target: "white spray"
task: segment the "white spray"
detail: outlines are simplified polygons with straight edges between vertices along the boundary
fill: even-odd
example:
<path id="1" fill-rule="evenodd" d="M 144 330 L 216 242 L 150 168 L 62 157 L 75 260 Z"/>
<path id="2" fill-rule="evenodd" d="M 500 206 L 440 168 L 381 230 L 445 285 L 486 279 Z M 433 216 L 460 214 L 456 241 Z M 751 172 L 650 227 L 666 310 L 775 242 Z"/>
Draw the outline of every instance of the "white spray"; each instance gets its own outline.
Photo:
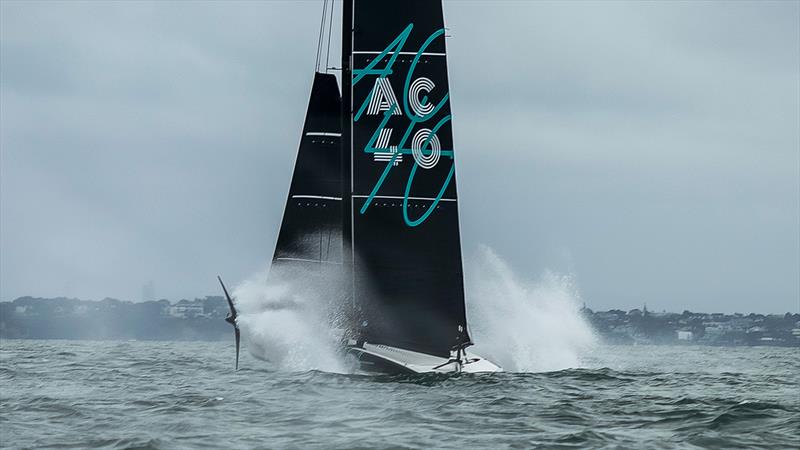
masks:
<path id="1" fill-rule="evenodd" d="M 580 298 L 572 278 L 547 272 L 536 282 L 527 282 L 517 279 L 507 264 L 488 247 L 481 247 L 477 255 L 467 267 L 467 310 L 472 337 L 476 344 L 472 350 L 512 372 L 534 372 L 560 370 L 581 365 L 581 355 L 590 350 L 596 341 L 591 329 L 579 312 Z M 338 296 L 317 274 L 318 268 L 305 270 L 295 267 L 285 274 L 271 273 L 267 284 L 267 273 L 263 272 L 240 284 L 234 291 L 239 312 L 238 322 L 242 330 L 246 347 L 252 355 L 268 361 L 273 369 L 292 371 L 318 370 L 343 373 L 347 370 L 336 347 L 338 343 L 336 325 L 330 310 L 331 306 L 322 296 Z"/>
<path id="2" fill-rule="evenodd" d="M 236 287 L 234 294 L 239 312 L 238 323 L 242 331 L 246 348 L 255 357 L 268 361 L 268 365 L 274 369 L 290 371 L 320 370 L 330 372 L 344 372 L 344 367 L 337 351 L 337 338 L 329 309 L 329 303 L 319 298 L 320 293 L 335 295 L 335 290 L 313 289 L 315 274 L 309 272 L 305 278 L 302 269 L 292 267 L 292 277 L 271 276 L 267 284 L 268 270 L 260 273 Z"/>
<path id="3" fill-rule="evenodd" d="M 581 357 L 595 345 L 596 339 L 590 326 L 580 314 L 580 297 L 572 277 L 556 274 L 547 270 L 536 283 L 519 280 L 508 265 L 489 247 L 481 246 L 477 255 L 467 267 L 467 311 L 475 352 L 501 365 L 506 371 L 525 372 L 551 371 L 581 366 Z"/>

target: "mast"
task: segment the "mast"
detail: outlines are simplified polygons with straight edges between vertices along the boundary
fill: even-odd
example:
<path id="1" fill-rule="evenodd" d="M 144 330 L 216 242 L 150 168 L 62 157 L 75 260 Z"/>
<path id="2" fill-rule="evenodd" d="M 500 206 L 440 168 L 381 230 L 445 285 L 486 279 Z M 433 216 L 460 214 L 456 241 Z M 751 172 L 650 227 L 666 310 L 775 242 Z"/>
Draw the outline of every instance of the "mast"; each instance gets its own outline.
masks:
<path id="1" fill-rule="evenodd" d="M 342 97 L 341 110 L 341 151 L 342 233 L 343 253 L 342 257 L 343 275 L 346 283 L 350 289 L 351 305 L 355 310 L 355 296 L 353 266 L 354 262 L 354 256 L 352 242 L 352 131 L 352 57 L 353 9 L 353 0 L 343 0 L 343 9 L 341 57 L 341 93 Z"/>

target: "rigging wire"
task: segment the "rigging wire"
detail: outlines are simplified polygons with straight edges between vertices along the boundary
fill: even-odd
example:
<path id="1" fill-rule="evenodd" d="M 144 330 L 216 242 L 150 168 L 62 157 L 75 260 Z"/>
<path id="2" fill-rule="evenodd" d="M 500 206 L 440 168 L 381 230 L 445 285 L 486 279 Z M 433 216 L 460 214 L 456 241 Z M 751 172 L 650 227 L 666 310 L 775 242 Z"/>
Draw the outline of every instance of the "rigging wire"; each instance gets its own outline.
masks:
<path id="1" fill-rule="evenodd" d="M 321 51 L 323 47 L 324 29 L 325 22 L 327 10 L 327 0 L 324 0 L 323 8 L 323 12 L 321 20 L 319 34 L 317 52 L 315 64 L 315 71 L 319 73 L 319 68 L 321 61 Z"/>
<path id="2" fill-rule="evenodd" d="M 335 0 L 331 0 L 331 11 L 329 17 L 328 36 L 328 40 L 326 57 L 325 68 L 325 72 L 328 73 L 329 65 L 330 50 L 331 38 L 333 19 L 334 13 L 334 6 Z"/>

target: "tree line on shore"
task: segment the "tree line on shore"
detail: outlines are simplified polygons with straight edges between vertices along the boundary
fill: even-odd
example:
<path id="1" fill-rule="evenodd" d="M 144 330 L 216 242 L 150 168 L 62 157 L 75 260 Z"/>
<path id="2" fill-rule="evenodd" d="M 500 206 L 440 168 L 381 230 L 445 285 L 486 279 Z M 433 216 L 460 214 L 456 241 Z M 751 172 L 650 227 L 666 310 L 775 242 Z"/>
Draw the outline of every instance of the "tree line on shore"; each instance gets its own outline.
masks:
<path id="1" fill-rule="evenodd" d="M 223 319 L 228 311 L 227 303 L 222 296 L 207 296 L 203 298 L 173 302 L 164 299 L 156 301 L 132 302 L 108 298 L 98 301 L 90 301 L 66 298 L 45 298 L 21 297 L 9 302 L 0 302 L 0 339 L 85 339 L 108 340 L 125 339 L 148 340 L 210 340 L 231 339 L 231 328 Z M 621 344 L 679 344 L 800 346 L 800 314 L 745 314 L 699 313 L 688 311 L 682 313 L 652 312 L 646 309 L 596 311 L 583 307 L 580 312 L 605 342 Z"/>

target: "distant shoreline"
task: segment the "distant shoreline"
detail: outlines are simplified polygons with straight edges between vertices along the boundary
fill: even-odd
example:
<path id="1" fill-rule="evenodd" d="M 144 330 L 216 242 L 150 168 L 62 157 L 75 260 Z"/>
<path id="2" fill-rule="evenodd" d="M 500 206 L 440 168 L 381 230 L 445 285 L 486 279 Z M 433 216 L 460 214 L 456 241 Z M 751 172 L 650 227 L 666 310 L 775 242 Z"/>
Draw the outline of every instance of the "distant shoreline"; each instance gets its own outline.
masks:
<path id="1" fill-rule="evenodd" d="M 156 301 L 132 302 L 108 298 L 98 301 L 87 301 L 78 299 L 21 297 L 9 302 L 0 302 L 0 339 L 62 339 L 69 340 L 214 341 L 231 339 L 231 326 L 223 321 L 229 309 L 222 296 L 208 296 L 203 298 L 173 302 L 164 299 Z M 612 344 L 645 345 L 676 344 L 685 345 L 732 346 L 767 346 L 800 347 L 800 314 L 746 314 L 699 313 L 687 311 L 680 313 L 655 313 L 645 309 L 597 311 L 582 307 L 581 313 L 603 342 Z"/>

